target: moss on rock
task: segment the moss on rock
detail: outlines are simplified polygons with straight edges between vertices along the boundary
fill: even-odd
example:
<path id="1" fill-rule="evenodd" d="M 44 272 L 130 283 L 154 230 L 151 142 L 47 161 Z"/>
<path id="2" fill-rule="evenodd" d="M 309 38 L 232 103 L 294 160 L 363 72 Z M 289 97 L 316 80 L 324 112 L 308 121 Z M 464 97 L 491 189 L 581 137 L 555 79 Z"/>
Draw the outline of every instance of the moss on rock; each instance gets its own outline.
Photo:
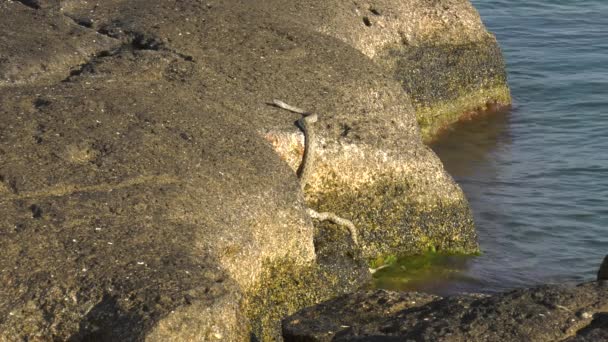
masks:
<path id="1" fill-rule="evenodd" d="M 477 90 L 472 90 L 452 100 L 434 102 L 428 105 L 420 104 L 416 107 L 416 114 L 422 137 L 426 143 L 430 143 L 434 141 L 442 130 L 458 121 L 472 118 L 476 115 L 498 111 L 509 107 L 511 102 L 510 91 L 506 85 L 496 85 L 495 87 Z"/>
<path id="2" fill-rule="evenodd" d="M 261 341 L 281 341 L 281 322 L 282 318 L 304 308 L 340 295 L 354 291 L 367 283 L 364 273 L 354 273 L 350 270 L 345 269 L 341 272 L 336 272 L 335 268 L 328 264 L 311 263 L 310 265 L 298 265 L 288 260 L 283 260 L 271 264 L 267 264 L 258 286 L 251 289 L 246 295 L 248 299 L 245 305 L 245 314 L 250 319 L 252 326 L 252 336 Z"/>
<path id="3" fill-rule="evenodd" d="M 498 44 L 492 36 L 483 40 L 462 44 L 434 44 L 430 42 L 424 45 L 387 50 L 385 61 L 391 68 L 395 76 L 401 83 L 405 91 L 411 96 L 413 105 L 416 110 L 417 118 L 424 141 L 430 141 L 440 129 L 455 122 L 464 116 L 477 112 L 496 110 L 511 103 L 510 93 L 507 83 L 504 61 Z"/>
<path id="4" fill-rule="evenodd" d="M 423 253 L 429 250 L 441 251 L 449 253 L 476 253 L 478 249 L 472 218 L 466 200 L 452 202 L 448 200 L 437 198 L 433 201 L 418 203 L 411 201 L 409 182 L 392 180 L 379 182 L 359 188 L 355 191 L 350 190 L 320 195 L 314 198 L 312 205 L 319 211 L 332 211 L 349 217 L 358 228 L 360 236 L 362 255 L 368 260 L 389 255 L 413 255 Z M 349 189 L 345 186 L 336 186 L 336 188 Z"/>

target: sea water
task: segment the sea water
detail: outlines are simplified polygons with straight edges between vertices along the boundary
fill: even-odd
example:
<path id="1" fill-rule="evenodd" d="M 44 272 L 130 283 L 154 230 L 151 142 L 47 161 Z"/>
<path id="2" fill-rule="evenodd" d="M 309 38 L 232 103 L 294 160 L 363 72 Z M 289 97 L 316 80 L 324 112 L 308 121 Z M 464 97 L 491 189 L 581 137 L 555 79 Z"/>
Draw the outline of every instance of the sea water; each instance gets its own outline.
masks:
<path id="1" fill-rule="evenodd" d="M 431 146 L 441 159 L 446 169 L 462 187 L 474 213 L 482 255 L 472 258 L 425 256 L 396 266 L 404 270 L 400 278 L 395 268 L 376 285 L 387 288 L 425 290 L 444 294 L 464 291 L 493 292 L 545 283 L 574 283 L 595 279 L 597 270 L 603 258 L 608 252 L 608 0 L 473 0 L 473 4 L 478 10 L 487 28 L 496 35 L 506 60 L 509 83 L 514 101 L 512 110 L 476 118 L 470 121 L 456 124 Z M 407 268 L 425 271 L 412 278 Z"/>

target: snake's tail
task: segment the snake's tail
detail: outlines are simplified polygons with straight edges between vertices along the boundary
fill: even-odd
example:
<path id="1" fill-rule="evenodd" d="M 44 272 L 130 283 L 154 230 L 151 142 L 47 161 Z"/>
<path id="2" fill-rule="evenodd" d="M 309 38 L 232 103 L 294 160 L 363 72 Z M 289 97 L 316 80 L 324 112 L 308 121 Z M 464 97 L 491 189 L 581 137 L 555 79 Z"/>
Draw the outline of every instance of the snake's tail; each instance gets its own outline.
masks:
<path id="1" fill-rule="evenodd" d="M 350 220 L 340 217 L 333 213 L 329 212 L 324 212 L 320 213 L 312 209 L 307 208 L 307 213 L 313 218 L 317 219 L 321 221 L 329 221 L 339 225 L 347 227 L 350 232 L 353 241 L 357 246 L 359 245 L 358 238 L 358 231 L 354 224 Z"/>

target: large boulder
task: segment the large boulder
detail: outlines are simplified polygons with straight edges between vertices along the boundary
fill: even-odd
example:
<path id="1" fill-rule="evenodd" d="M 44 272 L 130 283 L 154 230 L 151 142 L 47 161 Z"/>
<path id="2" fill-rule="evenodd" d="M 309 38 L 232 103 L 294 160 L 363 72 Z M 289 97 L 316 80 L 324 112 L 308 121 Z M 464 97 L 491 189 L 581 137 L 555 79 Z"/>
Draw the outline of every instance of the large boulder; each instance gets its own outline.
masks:
<path id="1" fill-rule="evenodd" d="M 362 292 L 340 297 L 301 311 L 285 319 L 283 326 L 284 341 L 447 341 L 602 341 L 608 334 L 607 314 L 608 308 L 608 288 L 595 281 L 575 286 L 549 285 L 528 289 L 521 289 L 494 295 L 462 295 L 445 298 L 439 298 L 417 293 L 395 293 L 387 291 Z"/>
<path id="2" fill-rule="evenodd" d="M 608 254 L 603 260 L 603 261 L 598 271 L 597 278 L 598 281 L 608 281 Z"/>
<path id="3" fill-rule="evenodd" d="M 32 338 L 121 340 L 193 338 L 247 340 L 250 324 L 244 313 L 255 321 L 278 306 L 260 330 L 276 328 L 279 316 L 362 284 L 361 261 L 389 254 L 415 254 L 430 249 L 451 252 L 473 252 L 478 250 L 467 200 L 430 149 L 422 143 L 415 112 L 403 88 L 369 53 L 309 20 L 325 2 L 215 1 L 108 0 L 101 2 L 70 0 L 3 1 L 0 25 L 0 45 L 0 178 L 0 247 L 5 252 L 0 263 L 0 328 L 2 339 Z M 309 186 L 302 192 L 293 170 L 300 164 L 303 145 L 302 134 L 294 124 L 298 115 L 267 105 L 274 97 L 318 113 L 319 160 Z M 315 233 L 306 206 L 352 219 L 360 231 L 361 246 L 353 246 L 346 230 L 324 222 Z M 319 277 L 314 261 L 330 263 Z M 33 22 L 31 31 L 15 29 Z M 337 250 L 339 259 L 332 258 L 331 250 Z"/>
<path id="4" fill-rule="evenodd" d="M 336 0 L 325 1 L 305 0 L 296 2 L 287 0 L 272 0 L 263 3 L 271 10 L 279 11 L 290 19 L 319 32 L 338 38 L 363 53 L 399 81 L 412 100 L 423 139 L 428 142 L 434 139 L 440 130 L 460 119 L 469 117 L 476 113 L 491 111 L 510 105 L 511 99 L 506 77 L 505 64 L 496 38 L 486 30 L 477 12 L 469 0 L 411 0 L 407 1 L 389 0 L 361 1 L 352 2 Z"/>
<path id="5" fill-rule="evenodd" d="M 99 62 L 99 66 L 52 87 L 33 86 L 3 89 L 0 101 L 0 178 L 2 182 L 0 205 L 3 219 L 0 225 L 2 256 L 0 263 L 2 281 L 0 335 L 7 340 L 40 336 L 61 340 L 91 338 L 109 340 L 208 338 L 245 339 L 248 335 L 247 321 L 242 315 L 242 291 L 256 284 L 266 261 L 289 259 L 303 266 L 315 259 L 310 219 L 306 217 L 296 178 L 265 141 L 240 121 L 236 112 L 226 111 L 211 101 L 201 101 L 192 87 L 203 89 L 206 76 L 191 71 L 189 88 L 166 81 L 175 70 L 192 68 L 191 63 L 165 52 L 125 51 Z"/>
<path id="6" fill-rule="evenodd" d="M 275 98 L 319 113 L 318 134 L 321 141 L 317 166 L 306 193 L 308 204 L 319 211 L 331 211 L 352 220 L 361 231 L 363 256 L 369 259 L 388 254 L 414 254 L 430 249 L 451 252 L 477 252 L 476 238 L 469 208 L 462 192 L 445 171 L 437 157 L 421 142 L 414 111 L 406 94 L 396 82 L 366 56 L 339 39 L 326 35 L 291 17 L 290 6 L 280 3 L 233 1 L 215 3 L 179 2 L 172 7 L 163 2 L 114 0 L 99 4 L 73 2 L 63 10 L 72 17 L 95 23 L 95 29 L 132 46 L 175 53 L 206 69 L 211 69 L 226 80 L 204 90 L 210 98 L 232 110 L 242 112 L 250 127 L 272 143 L 282 158 L 295 170 L 299 165 L 303 148 L 301 133 L 294 123 L 298 115 L 268 106 L 268 102 Z M 163 13 L 163 21 L 156 20 L 158 13 Z"/>

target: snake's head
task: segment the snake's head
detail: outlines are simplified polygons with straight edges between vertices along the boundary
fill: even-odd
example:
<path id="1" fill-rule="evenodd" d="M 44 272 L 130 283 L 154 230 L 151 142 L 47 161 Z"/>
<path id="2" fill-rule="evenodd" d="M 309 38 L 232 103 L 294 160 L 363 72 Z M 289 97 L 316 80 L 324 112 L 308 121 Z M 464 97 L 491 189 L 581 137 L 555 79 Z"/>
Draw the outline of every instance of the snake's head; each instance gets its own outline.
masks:
<path id="1" fill-rule="evenodd" d="M 308 123 L 314 123 L 318 121 L 318 115 L 316 113 L 312 113 L 312 114 L 305 116 L 304 119 Z"/>

